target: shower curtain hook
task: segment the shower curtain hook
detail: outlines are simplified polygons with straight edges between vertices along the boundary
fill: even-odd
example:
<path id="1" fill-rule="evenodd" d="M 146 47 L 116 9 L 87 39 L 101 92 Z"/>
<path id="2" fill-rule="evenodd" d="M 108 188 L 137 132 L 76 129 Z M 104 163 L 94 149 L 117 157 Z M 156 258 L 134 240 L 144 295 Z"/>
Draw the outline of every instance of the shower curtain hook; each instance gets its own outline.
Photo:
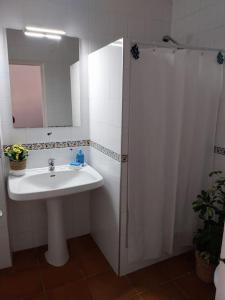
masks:
<path id="1" fill-rule="evenodd" d="M 217 56 L 217 60 L 218 64 L 223 65 L 224 63 L 225 58 L 223 53 L 220 51 Z"/>
<path id="2" fill-rule="evenodd" d="M 131 53 L 133 57 L 135 60 L 139 59 L 140 55 L 140 52 L 137 44 L 134 44 L 131 48 Z"/>

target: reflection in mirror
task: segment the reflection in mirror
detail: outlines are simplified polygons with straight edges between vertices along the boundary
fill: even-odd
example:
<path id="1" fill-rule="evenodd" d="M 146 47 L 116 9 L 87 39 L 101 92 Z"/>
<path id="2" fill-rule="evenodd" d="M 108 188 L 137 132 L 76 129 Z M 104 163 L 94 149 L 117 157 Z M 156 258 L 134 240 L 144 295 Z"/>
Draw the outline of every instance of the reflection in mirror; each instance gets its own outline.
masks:
<path id="1" fill-rule="evenodd" d="M 12 105 L 12 113 L 13 123 L 15 128 L 61 127 L 76 126 L 80 126 L 80 94 L 79 49 L 79 39 L 71 37 L 63 36 L 59 39 L 36 36 L 25 35 L 25 32 L 21 30 L 7 29 L 7 37 L 9 64 Z"/>

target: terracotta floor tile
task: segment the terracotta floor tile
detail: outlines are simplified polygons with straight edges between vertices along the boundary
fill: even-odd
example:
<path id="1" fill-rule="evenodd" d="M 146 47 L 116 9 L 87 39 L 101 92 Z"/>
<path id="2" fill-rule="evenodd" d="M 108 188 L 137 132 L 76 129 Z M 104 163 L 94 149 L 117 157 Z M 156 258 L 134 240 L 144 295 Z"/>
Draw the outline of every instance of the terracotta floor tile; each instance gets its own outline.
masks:
<path id="1" fill-rule="evenodd" d="M 160 286 L 164 283 L 169 281 L 169 277 L 167 275 L 165 268 L 163 264 L 156 264 L 149 267 L 140 270 L 135 272 L 128 275 L 127 276 L 132 285 L 140 292 L 147 291 L 150 289 L 155 288 Z"/>
<path id="2" fill-rule="evenodd" d="M 164 285 L 159 288 L 150 290 L 148 292 L 144 292 L 146 293 L 140 295 L 142 300 L 184 300 L 186 299 L 184 295 L 171 283 L 169 283 Z"/>
<path id="3" fill-rule="evenodd" d="M 70 255 L 73 256 L 77 257 L 78 256 L 83 255 L 88 252 L 92 249 L 97 248 L 97 246 L 94 241 L 92 237 L 90 235 L 86 235 L 84 236 L 68 240 L 69 249 L 70 251 Z"/>
<path id="4" fill-rule="evenodd" d="M 19 251 L 14 253 L 13 254 L 13 269 L 17 271 L 21 271 L 29 269 L 36 268 L 39 266 L 37 255 L 37 250 L 35 249 L 30 249 L 28 250 Z"/>
<path id="5" fill-rule="evenodd" d="M 107 261 L 104 256 L 98 248 L 94 248 L 92 249 L 91 249 L 87 252 L 82 255 L 80 255 L 79 260 L 81 267 L 86 277 L 88 277 L 103 273 L 110 271 L 112 271 L 112 269 L 108 262 Z"/>
<path id="6" fill-rule="evenodd" d="M 18 300 L 46 300 L 46 298 L 44 294 L 44 293 L 36 295 L 35 295 L 24 297 L 19 298 Z"/>
<path id="7" fill-rule="evenodd" d="M 13 275 L 15 272 L 28 270 L 30 269 L 37 268 L 39 267 L 39 263 L 37 257 L 37 249 L 28 249 L 30 250 L 26 250 L 15 252 L 12 255 L 12 262 L 13 266 L 9 268 L 0 270 L 0 277 L 4 275 Z"/>
<path id="8" fill-rule="evenodd" d="M 174 279 L 175 278 L 194 271 L 195 267 L 195 263 L 194 252 L 189 252 L 172 258 L 165 261 L 161 263 L 166 269 L 167 273 L 167 277 L 168 275 L 170 279 Z"/>
<path id="9" fill-rule="evenodd" d="M 43 261 L 42 261 L 40 270 L 41 278 L 46 289 L 57 287 L 66 283 L 67 283 L 80 280 L 84 278 L 84 275 L 80 266 L 80 265 L 77 260 L 73 259 L 71 259 L 63 266 L 59 267 L 55 267 L 50 265 L 46 262 L 44 258 L 43 257 Z"/>
<path id="10" fill-rule="evenodd" d="M 93 300 L 126 300 L 131 299 L 136 296 L 136 291 L 129 283 L 126 277 L 119 277 L 114 273 L 112 271 L 107 273 L 98 275 L 87 279 L 88 285 L 89 288 L 93 298 Z"/>
<path id="11" fill-rule="evenodd" d="M 65 266 L 57 268 L 49 265 L 46 261 L 44 256 L 47 246 L 40 247 L 36 249 L 21 251 L 14 254 L 13 260 L 14 266 L 4 270 L 0 270 L 0 300 L 46 300 L 44 289 L 48 300 L 140 300 L 182 300 L 186 299 L 195 300 L 214 300 L 215 290 L 213 286 L 205 284 L 198 279 L 194 272 L 194 255 L 190 252 L 151 266 L 133 273 L 121 278 L 116 276 L 109 264 L 89 234 L 85 236 L 69 240 L 70 260 Z"/>
<path id="12" fill-rule="evenodd" d="M 91 295 L 84 280 L 81 281 L 68 283 L 64 285 L 47 291 L 47 300 L 93 300 Z"/>
<path id="13" fill-rule="evenodd" d="M 8 267 L 10 268 L 1 269 L 0 272 L 0 278 L 8 275 L 13 274 L 15 273 L 15 269 L 14 271 L 13 267 Z"/>
<path id="14" fill-rule="evenodd" d="M 48 247 L 48 245 L 43 245 L 36 248 L 36 254 L 39 259 L 41 259 L 46 251 L 47 251 Z"/>
<path id="15" fill-rule="evenodd" d="M 215 289 L 213 285 L 214 284 L 206 284 L 199 279 L 197 277 L 195 274 L 191 274 L 184 277 L 180 278 L 175 281 L 174 282 L 175 286 L 180 289 L 181 292 L 185 295 L 186 295 L 187 299 L 198 300 L 202 299 L 207 300 L 214 300 L 215 298 Z"/>
<path id="16" fill-rule="evenodd" d="M 0 276 L 0 299 L 8 300 L 17 299 L 23 299 L 27 297 L 30 299 L 35 295 L 42 293 L 42 286 L 39 272 L 35 269 L 32 270 L 22 271 L 7 275 L 3 276 Z"/>

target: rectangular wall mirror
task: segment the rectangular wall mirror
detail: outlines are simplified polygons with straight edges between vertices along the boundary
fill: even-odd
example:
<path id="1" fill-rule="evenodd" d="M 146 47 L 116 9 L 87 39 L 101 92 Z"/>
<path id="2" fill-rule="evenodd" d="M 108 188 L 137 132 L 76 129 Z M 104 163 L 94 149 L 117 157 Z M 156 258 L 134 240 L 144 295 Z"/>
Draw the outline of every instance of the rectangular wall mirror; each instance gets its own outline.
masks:
<path id="1" fill-rule="evenodd" d="M 79 39 L 63 35 L 58 39 L 50 35 L 26 35 L 24 30 L 6 29 L 7 38 L 11 92 L 12 110 L 12 116 L 14 128 L 31 128 L 54 127 L 61 127 L 80 126 L 80 76 L 79 53 Z"/>

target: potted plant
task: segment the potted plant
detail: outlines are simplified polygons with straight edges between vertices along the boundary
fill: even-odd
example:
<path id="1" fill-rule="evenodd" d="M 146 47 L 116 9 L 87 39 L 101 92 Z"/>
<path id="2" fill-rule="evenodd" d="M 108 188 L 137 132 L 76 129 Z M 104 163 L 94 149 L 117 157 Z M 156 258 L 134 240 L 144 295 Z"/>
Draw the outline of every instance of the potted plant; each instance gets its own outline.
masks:
<path id="1" fill-rule="evenodd" d="M 26 165 L 26 161 L 28 157 L 28 150 L 23 146 L 19 144 L 14 144 L 14 145 L 6 147 L 4 151 L 5 156 L 9 158 L 11 173 L 14 175 L 22 175 L 25 173 Z"/>
<path id="2" fill-rule="evenodd" d="M 213 277 L 215 269 L 219 262 L 223 234 L 225 215 L 225 179 L 220 171 L 215 171 L 211 173 L 210 172 L 209 177 L 211 177 L 213 182 L 211 187 L 205 191 L 204 190 L 197 196 L 197 200 L 193 202 L 192 206 L 194 210 L 202 221 L 202 225 L 195 234 L 193 240 L 196 250 L 195 254 L 196 258 L 196 272 L 199 278 L 205 282 L 209 283 L 213 281 Z"/>

